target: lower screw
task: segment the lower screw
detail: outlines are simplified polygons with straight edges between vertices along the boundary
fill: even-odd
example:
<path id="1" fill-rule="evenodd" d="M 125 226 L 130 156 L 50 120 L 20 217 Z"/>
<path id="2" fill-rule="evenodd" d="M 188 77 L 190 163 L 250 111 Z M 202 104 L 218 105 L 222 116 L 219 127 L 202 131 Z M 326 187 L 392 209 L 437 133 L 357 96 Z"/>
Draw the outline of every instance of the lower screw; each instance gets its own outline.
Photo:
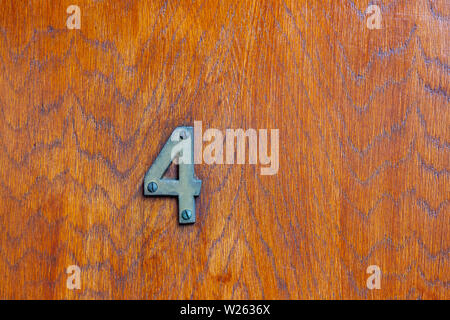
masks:
<path id="1" fill-rule="evenodd" d="M 183 220 L 187 220 L 191 219 L 192 215 L 192 212 L 189 210 L 183 210 L 182 212 L 182 216 Z"/>
<path id="2" fill-rule="evenodd" d="M 158 185 L 154 182 L 152 182 L 148 184 L 147 188 L 149 192 L 153 193 L 157 191 L 158 187 Z"/>

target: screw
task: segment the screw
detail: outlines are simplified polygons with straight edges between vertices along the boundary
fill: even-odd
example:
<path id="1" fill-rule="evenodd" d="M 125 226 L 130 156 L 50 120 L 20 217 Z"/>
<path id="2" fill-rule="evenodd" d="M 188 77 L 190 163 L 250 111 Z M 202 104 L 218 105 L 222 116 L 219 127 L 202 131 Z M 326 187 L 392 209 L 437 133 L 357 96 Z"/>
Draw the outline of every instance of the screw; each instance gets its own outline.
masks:
<path id="1" fill-rule="evenodd" d="M 183 210 L 182 212 L 182 216 L 183 220 L 187 220 L 191 219 L 192 215 L 192 212 L 189 210 Z"/>
<path id="2" fill-rule="evenodd" d="M 158 187 L 158 185 L 154 182 L 152 182 L 148 184 L 147 188 L 149 192 L 153 193 L 157 191 Z"/>
<path id="3" fill-rule="evenodd" d="M 180 133 L 180 139 L 183 140 L 187 138 L 187 134 L 186 131 L 182 130 Z"/>

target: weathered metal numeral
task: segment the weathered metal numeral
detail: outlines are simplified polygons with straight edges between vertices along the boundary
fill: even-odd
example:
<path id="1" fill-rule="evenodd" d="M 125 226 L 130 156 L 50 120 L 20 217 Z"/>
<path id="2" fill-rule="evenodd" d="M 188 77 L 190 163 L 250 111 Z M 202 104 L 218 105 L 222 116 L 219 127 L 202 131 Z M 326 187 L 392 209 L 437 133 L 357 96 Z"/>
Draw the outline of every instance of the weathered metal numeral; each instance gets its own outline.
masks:
<path id="1" fill-rule="evenodd" d="M 199 196 L 201 188 L 201 180 L 196 179 L 194 168 L 194 139 L 192 127 L 178 127 L 173 132 L 161 151 L 147 172 L 144 179 L 144 195 L 149 196 L 177 196 L 179 207 L 179 224 L 185 224 L 194 223 L 196 219 L 195 204 L 194 196 Z M 173 179 L 163 178 L 164 174 L 174 160 L 179 167 L 179 180 Z"/>

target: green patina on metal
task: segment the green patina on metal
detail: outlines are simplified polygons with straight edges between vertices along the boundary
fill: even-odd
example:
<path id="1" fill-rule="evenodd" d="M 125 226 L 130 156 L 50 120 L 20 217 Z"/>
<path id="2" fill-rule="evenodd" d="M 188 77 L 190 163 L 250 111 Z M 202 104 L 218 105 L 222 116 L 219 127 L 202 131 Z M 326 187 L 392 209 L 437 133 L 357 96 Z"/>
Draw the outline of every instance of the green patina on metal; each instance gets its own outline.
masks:
<path id="1" fill-rule="evenodd" d="M 170 137 L 146 174 L 144 180 L 144 196 L 177 196 L 179 208 L 179 224 L 191 224 L 196 221 L 195 196 L 200 196 L 201 186 L 202 182 L 195 177 L 194 164 L 194 142 L 193 127 L 178 127 L 172 133 Z M 179 180 L 173 179 L 163 178 L 164 174 L 174 160 L 178 161 L 179 175 Z"/>

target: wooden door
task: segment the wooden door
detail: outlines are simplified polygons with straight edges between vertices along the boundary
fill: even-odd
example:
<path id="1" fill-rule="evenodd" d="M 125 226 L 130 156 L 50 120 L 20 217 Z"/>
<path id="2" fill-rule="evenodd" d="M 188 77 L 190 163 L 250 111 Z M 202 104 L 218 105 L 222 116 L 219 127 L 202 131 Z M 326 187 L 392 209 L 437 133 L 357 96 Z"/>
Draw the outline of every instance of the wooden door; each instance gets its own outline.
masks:
<path id="1" fill-rule="evenodd" d="M 244 299 L 374 299 L 397 298 L 449 299 L 449 45 L 449 2 L 444 0 L 374 1 L 377 8 L 365 11 L 373 1 L 330 0 L 316 1 L 94 1 L 83 0 L 37 1 L 2 0 L 0 6 L 0 298 L 85 299 Z M 225 134 L 227 129 L 279 129 L 279 169 L 275 175 L 261 175 L 261 164 L 197 164 L 194 170 L 203 183 L 197 203 L 197 223 L 185 227 L 178 224 L 177 198 L 148 198 L 143 195 L 143 177 L 176 126 L 191 125 L 200 120 L 204 131 L 212 127 Z M 73 265 L 80 267 L 81 288 L 67 289 L 67 267 Z M 381 273 L 380 289 L 368 289 L 368 266 L 377 266 Z"/>

